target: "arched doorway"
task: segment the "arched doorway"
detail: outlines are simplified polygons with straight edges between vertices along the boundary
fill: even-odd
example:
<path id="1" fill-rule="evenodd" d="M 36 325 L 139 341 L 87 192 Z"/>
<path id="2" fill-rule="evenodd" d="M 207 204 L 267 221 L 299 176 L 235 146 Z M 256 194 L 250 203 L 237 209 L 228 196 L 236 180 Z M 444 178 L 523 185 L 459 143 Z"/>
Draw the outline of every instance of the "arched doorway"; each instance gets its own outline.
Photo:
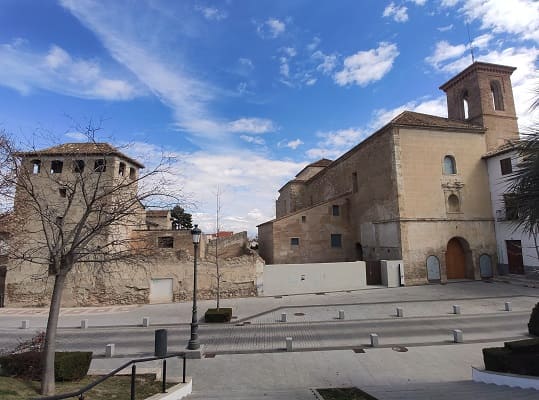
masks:
<path id="1" fill-rule="evenodd" d="M 447 243 L 446 260 L 446 271 L 447 279 L 462 279 L 466 278 L 466 255 L 465 250 L 463 244 L 464 240 L 457 238 L 453 238 Z"/>

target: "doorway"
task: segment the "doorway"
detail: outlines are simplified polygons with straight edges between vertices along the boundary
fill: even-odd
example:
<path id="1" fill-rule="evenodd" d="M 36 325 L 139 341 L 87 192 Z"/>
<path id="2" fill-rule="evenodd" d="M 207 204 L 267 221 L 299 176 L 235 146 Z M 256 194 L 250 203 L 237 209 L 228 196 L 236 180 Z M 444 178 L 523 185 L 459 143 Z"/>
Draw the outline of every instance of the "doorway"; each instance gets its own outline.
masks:
<path id="1" fill-rule="evenodd" d="M 447 243 L 446 260 L 446 269 L 447 279 L 466 279 L 466 254 L 462 244 L 461 239 L 457 238 L 453 238 Z"/>
<path id="2" fill-rule="evenodd" d="M 367 285 L 381 285 L 382 283 L 381 266 L 381 262 L 379 261 L 366 261 L 366 281 Z"/>
<path id="3" fill-rule="evenodd" d="M 361 243 L 357 242 L 356 243 L 355 247 L 356 253 L 356 261 L 363 261 L 363 249 Z"/>
<path id="4" fill-rule="evenodd" d="M 508 259 L 509 269 L 509 273 L 514 274 L 524 274 L 524 270 L 522 252 L 522 246 L 520 240 L 507 240 L 506 243 Z"/>

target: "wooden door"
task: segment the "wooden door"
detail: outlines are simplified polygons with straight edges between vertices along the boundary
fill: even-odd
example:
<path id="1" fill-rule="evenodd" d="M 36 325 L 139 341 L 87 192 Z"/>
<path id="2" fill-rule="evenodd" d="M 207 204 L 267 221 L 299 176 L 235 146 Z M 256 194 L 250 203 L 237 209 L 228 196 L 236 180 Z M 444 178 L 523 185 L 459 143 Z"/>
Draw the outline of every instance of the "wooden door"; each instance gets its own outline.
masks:
<path id="1" fill-rule="evenodd" d="M 0 266 L 0 307 L 4 307 L 5 305 L 5 283 L 7 271 L 7 267 L 3 266 Z"/>
<path id="2" fill-rule="evenodd" d="M 460 242 L 457 238 L 453 238 L 448 242 L 446 256 L 446 263 L 447 279 L 462 279 L 466 278 L 466 259 L 464 250 Z"/>
<path id="3" fill-rule="evenodd" d="M 381 270 L 381 262 L 379 261 L 366 261 L 366 277 L 367 285 L 381 285 L 382 283 Z"/>
<path id="4" fill-rule="evenodd" d="M 508 240 L 506 242 L 509 268 L 509 272 L 513 274 L 524 274 L 523 260 L 522 253 L 522 246 L 520 240 Z"/>

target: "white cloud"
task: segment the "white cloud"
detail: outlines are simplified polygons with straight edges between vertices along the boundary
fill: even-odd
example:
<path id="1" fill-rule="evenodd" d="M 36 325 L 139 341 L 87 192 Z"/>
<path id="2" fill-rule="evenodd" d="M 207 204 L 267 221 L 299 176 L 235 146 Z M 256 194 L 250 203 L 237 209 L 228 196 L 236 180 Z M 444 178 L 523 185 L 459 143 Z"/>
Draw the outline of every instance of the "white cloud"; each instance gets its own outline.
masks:
<path id="1" fill-rule="evenodd" d="M 302 141 L 298 138 L 298 139 L 293 140 L 286 143 L 285 146 L 292 149 L 297 149 L 297 147 L 305 143 Z"/>
<path id="2" fill-rule="evenodd" d="M 132 83 L 122 79 L 113 78 L 103 71 L 99 63 L 95 60 L 88 60 L 72 57 L 67 51 L 56 45 L 52 45 L 47 53 L 39 53 L 26 48 L 26 42 L 19 40 L 10 44 L 0 44 L 0 84 L 14 89 L 23 94 L 27 94 L 36 89 L 46 90 L 74 97 L 89 99 L 120 100 L 128 100 L 141 95 L 142 91 Z"/>
<path id="3" fill-rule="evenodd" d="M 317 132 L 316 136 L 322 139 L 317 143 L 317 147 L 307 150 L 306 154 L 309 159 L 328 158 L 335 159 L 367 137 L 369 133 L 359 128 L 348 128 L 338 130 L 323 132 Z"/>
<path id="4" fill-rule="evenodd" d="M 232 230 L 236 232 L 247 230 L 251 235 L 256 233 L 255 226 L 274 217 L 274 206 L 278 189 L 287 181 L 305 166 L 306 162 L 295 162 L 270 159 L 251 151 L 241 150 L 232 154 L 201 151 L 190 153 L 166 150 L 170 164 L 170 174 L 167 178 L 167 183 L 172 189 L 182 188 L 182 192 L 188 196 L 196 193 L 196 207 L 189 207 L 187 211 L 194 213 L 194 223 L 198 223 L 204 232 L 214 231 L 215 215 L 215 198 L 214 189 L 219 185 L 222 189 L 222 226 L 224 230 Z M 139 160 L 150 168 L 161 158 L 162 150 L 155 146 L 144 143 L 135 143 L 132 147 L 121 150 Z"/>
<path id="5" fill-rule="evenodd" d="M 446 41 L 441 41 L 436 43 L 435 53 L 425 59 L 426 62 L 437 68 L 438 68 L 441 63 L 447 60 L 459 57 L 467 50 L 465 44 L 453 45 Z"/>
<path id="6" fill-rule="evenodd" d="M 311 86 L 315 84 L 317 82 L 317 78 L 308 78 L 305 82 L 305 83 L 307 86 Z"/>
<path id="7" fill-rule="evenodd" d="M 244 135 L 241 135 L 240 138 L 246 142 L 260 145 L 264 145 L 265 143 L 264 139 L 263 139 L 260 137 Z"/>
<path id="8" fill-rule="evenodd" d="M 68 132 L 64 134 L 66 135 L 65 136 L 77 141 L 86 141 L 88 140 L 88 136 L 85 134 L 81 132 Z"/>
<path id="9" fill-rule="evenodd" d="M 409 0 L 407 1 L 412 2 L 419 6 L 421 6 L 425 5 L 425 4 L 427 0 Z"/>
<path id="10" fill-rule="evenodd" d="M 383 16 L 384 17 L 391 17 L 397 22 L 405 22 L 408 20 L 407 7 L 405 6 L 400 6 L 396 5 L 393 1 L 384 9 Z"/>
<path id="11" fill-rule="evenodd" d="M 452 7 L 459 3 L 460 0 L 441 0 L 441 5 L 444 7 Z"/>
<path id="12" fill-rule="evenodd" d="M 254 65 L 251 59 L 242 57 L 238 59 L 238 62 L 240 65 L 249 69 L 254 69 Z"/>
<path id="13" fill-rule="evenodd" d="M 391 70 L 394 60 L 399 54 L 396 44 L 381 42 L 378 48 L 365 51 L 361 51 L 344 59 L 344 69 L 334 74 L 334 81 L 341 86 L 352 84 L 356 84 L 360 86 L 365 86 L 371 83 L 379 80 Z"/>
<path id="14" fill-rule="evenodd" d="M 237 120 L 232 121 L 227 124 L 227 131 L 233 133 L 240 133 L 261 134 L 276 131 L 277 129 L 275 125 L 272 121 L 268 119 L 258 118 L 241 118 Z"/>
<path id="15" fill-rule="evenodd" d="M 320 38 L 315 36 L 312 40 L 307 46 L 307 50 L 310 52 L 313 52 L 319 45 L 321 41 Z"/>
<path id="16" fill-rule="evenodd" d="M 293 57 L 297 55 L 297 52 L 295 48 L 291 47 L 286 47 L 279 49 L 283 52 L 289 57 Z"/>
<path id="17" fill-rule="evenodd" d="M 438 31 L 443 32 L 449 31 L 453 29 L 453 24 L 450 24 L 445 26 L 439 27 L 437 29 Z"/>
<path id="18" fill-rule="evenodd" d="M 539 41 L 539 2 L 535 0 L 468 0 L 462 3 L 461 11 L 471 20 L 481 20 L 481 28 L 491 30 L 495 33 L 509 33 L 521 36 L 524 39 Z"/>
<path id="19" fill-rule="evenodd" d="M 212 20 L 219 21 L 224 19 L 228 16 L 226 12 L 218 9 L 214 7 L 204 7 L 199 5 L 195 7 L 195 10 L 199 11 L 207 20 Z"/>
<path id="20" fill-rule="evenodd" d="M 322 51 L 318 50 L 313 53 L 311 57 L 319 63 L 316 68 L 317 70 L 322 72 L 323 74 L 328 75 L 334 70 L 337 64 L 337 55 L 333 54 L 329 55 L 324 54 Z"/>
<path id="21" fill-rule="evenodd" d="M 261 23 L 257 24 L 257 32 L 259 36 L 265 39 L 272 39 L 276 38 L 284 33 L 286 29 L 286 24 L 282 21 L 276 18 L 268 18 L 267 20 Z"/>
<path id="22" fill-rule="evenodd" d="M 204 143 L 215 145 L 217 140 L 221 139 L 220 144 L 226 144 L 226 133 L 240 132 L 237 128 L 242 121 L 222 121 L 212 116 L 208 104 L 223 92 L 217 89 L 208 83 L 195 78 L 186 72 L 186 65 L 171 62 L 169 53 L 166 49 L 160 52 L 158 48 L 147 47 L 145 41 L 141 39 L 138 31 L 130 28 L 137 26 L 135 22 L 137 15 L 122 8 L 117 10 L 113 7 L 119 7 L 115 1 L 106 5 L 86 0 L 61 0 L 61 4 L 67 9 L 100 39 L 104 46 L 115 60 L 127 68 L 165 104 L 173 110 L 177 128 L 182 131 L 186 131 L 197 136 L 210 137 L 213 141 Z M 241 132 L 250 133 L 247 129 Z"/>
<path id="23" fill-rule="evenodd" d="M 289 66 L 287 61 L 285 58 L 281 58 L 281 62 L 279 70 L 281 75 L 282 75 L 287 78 L 289 77 Z"/>

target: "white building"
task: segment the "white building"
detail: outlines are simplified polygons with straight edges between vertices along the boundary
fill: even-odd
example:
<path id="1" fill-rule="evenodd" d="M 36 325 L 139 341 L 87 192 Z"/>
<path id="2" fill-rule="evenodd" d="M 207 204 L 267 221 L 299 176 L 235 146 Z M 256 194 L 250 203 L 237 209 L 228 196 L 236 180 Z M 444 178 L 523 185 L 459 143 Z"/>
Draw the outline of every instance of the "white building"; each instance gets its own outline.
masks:
<path id="1" fill-rule="evenodd" d="M 537 248 L 539 244 L 539 238 L 535 241 L 533 236 L 523 231 L 516 223 L 517 211 L 514 207 L 509 190 L 511 173 L 516 169 L 518 162 L 518 155 L 512 143 L 508 143 L 485 155 L 488 170 L 492 207 L 495 219 L 495 230 L 497 245 L 498 268 L 499 274 L 525 274 L 539 278 L 539 260 Z"/>

